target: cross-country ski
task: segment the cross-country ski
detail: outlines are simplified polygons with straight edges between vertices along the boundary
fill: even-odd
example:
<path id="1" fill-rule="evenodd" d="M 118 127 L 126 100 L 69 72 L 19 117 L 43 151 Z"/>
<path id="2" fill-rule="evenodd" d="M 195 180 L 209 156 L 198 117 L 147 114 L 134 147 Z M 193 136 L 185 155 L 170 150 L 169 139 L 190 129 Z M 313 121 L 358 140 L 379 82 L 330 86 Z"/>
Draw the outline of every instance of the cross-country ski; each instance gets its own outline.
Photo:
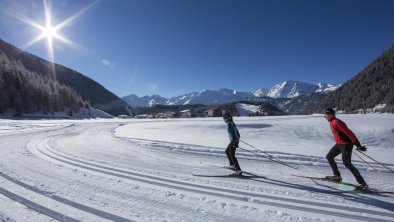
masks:
<path id="1" fill-rule="evenodd" d="M 227 174 L 208 175 L 198 174 L 192 174 L 193 176 L 200 177 L 209 177 L 226 178 L 237 178 L 244 179 L 257 178 L 261 178 L 260 176 L 254 175 L 245 175 Z"/>

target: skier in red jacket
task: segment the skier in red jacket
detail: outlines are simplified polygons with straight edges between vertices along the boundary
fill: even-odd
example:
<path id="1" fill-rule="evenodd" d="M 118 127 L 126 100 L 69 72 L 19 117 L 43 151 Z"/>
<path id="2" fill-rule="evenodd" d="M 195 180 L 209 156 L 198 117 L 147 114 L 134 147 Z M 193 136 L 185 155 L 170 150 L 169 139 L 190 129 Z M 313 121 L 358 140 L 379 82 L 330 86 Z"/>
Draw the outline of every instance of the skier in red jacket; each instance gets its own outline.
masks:
<path id="1" fill-rule="evenodd" d="M 342 152 L 342 159 L 343 163 L 351 172 L 355 177 L 357 181 L 360 185 L 355 190 L 368 190 L 368 186 L 363 178 L 357 169 L 356 169 L 351 162 L 351 157 L 352 153 L 353 145 L 356 145 L 358 151 L 366 151 L 366 147 L 361 145 L 357 138 L 354 134 L 347 126 L 344 122 L 339 119 L 335 118 L 335 111 L 331 108 L 327 108 L 329 109 L 324 110 L 324 116 L 330 124 L 330 127 L 336 143 L 331 149 L 328 153 L 326 157 L 333 171 L 334 176 L 328 176 L 325 178 L 338 182 L 342 181 L 341 175 L 339 171 L 336 163 L 334 159 L 337 156 Z"/>

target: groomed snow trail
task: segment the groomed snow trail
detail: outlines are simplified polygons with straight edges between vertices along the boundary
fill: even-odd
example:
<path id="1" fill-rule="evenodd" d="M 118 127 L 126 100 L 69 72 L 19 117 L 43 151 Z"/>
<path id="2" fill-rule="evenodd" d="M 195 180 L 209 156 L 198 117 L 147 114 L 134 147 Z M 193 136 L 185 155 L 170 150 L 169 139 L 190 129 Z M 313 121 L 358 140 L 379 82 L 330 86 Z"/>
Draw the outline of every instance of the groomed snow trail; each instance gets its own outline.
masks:
<path id="1" fill-rule="evenodd" d="M 1 151 L 0 166 L 0 219 L 12 221 L 211 221 L 394 221 L 393 193 L 371 194 L 350 193 L 353 187 L 349 185 L 319 182 L 297 177 L 292 175 L 306 175 L 321 176 L 327 174 L 330 170 L 324 160 L 324 156 L 305 156 L 300 153 L 288 152 L 271 152 L 271 154 L 299 167 L 300 172 L 251 155 L 246 152 L 237 152 L 242 169 L 254 176 L 245 179 L 231 178 L 193 177 L 193 173 L 212 175 L 216 174 L 223 175 L 231 173 L 227 170 L 216 166 L 227 165 L 224 149 L 217 147 L 198 144 L 199 140 L 175 142 L 158 137 L 154 139 L 132 136 L 126 137 L 119 132 L 124 127 L 133 127 L 137 130 L 143 129 L 156 133 L 162 126 L 151 121 L 99 121 L 44 121 L 35 123 L 41 127 L 12 128 L 12 124 L 6 123 L 8 132 L 0 136 Z M 391 173 L 383 172 L 379 173 L 367 171 L 362 162 L 355 160 L 355 164 L 359 167 L 371 187 L 386 191 L 393 192 L 394 179 Z M 354 180 L 346 169 L 340 168 L 344 178 L 354 184 Z M 249 125 L 253 129 L 246 134 L 250 134 L 256 129 L 256 125 Z M 188 130 L 188 126 L 183 126 L 184 131 Z M 182 124 L 193 120 L 183 120 Z M 246 127 L 248 123 L 240 121 Z M 392 163 L 387 163 L 389 167 L 393 167 Z"/>

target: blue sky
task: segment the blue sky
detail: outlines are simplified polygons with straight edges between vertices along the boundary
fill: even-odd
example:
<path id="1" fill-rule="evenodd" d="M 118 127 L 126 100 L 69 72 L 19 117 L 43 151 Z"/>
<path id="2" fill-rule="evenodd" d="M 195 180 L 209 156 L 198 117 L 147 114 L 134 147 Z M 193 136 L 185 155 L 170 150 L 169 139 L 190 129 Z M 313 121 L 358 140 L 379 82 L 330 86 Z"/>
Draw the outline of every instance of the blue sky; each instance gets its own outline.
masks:
<path id="1" fill-rule="evenodd" d="M 55 39 L 53 43 L 54 47 L 55 62 L 67 66 L 88 76 L 119 96 L 134 94 L 140 96 L 156 94 L 168 97 L 205 89 L 229 88 L 241 91 L 252 91 L 261 88 L 269 88 L 286 80 L 295 80 L 313 83 L 321 82 L 342 83 L 351 78 L 383 52 L 394 44 L 394 0 L 347 0 L 343 1 L 329 0 L 281 0 L 261 1 L 243 0 L 103 0 L 98 2 L 89 0 L 58 0 L 48 2 L 51 6 L 53 25 L 57 24 L 85 8 L 91 6 L 57 33 L 73 42 L 78 46 L 68 44 Z M 0 0 L 0 38 L 17 46 L 21 47 L 39 35 L 41 31 L 16 18 L 19 14 L 40 24 L 45 24 L 44 5 L 43 0 Z M 48 60 L 47 41 L 44 39 L 25 49 Z"/>

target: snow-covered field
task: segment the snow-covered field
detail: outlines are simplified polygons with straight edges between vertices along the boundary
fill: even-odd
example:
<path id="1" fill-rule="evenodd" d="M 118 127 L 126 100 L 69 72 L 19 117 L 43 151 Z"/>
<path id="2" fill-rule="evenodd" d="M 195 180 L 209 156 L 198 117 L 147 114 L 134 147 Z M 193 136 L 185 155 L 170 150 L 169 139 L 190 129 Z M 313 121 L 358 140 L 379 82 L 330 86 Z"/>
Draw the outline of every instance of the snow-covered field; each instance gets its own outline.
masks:
<path id="1" fill-rule="evenodd" d="M 226 175 L 232 172 L 220 167 L 228 164 L 224 151 L 228 141 L 225 123 L 219 118 L 147 120 L 0 120 L 0 221 L 215 221 L 394 221 L 394 175 L 377 164 L 366 165 L 354 153 L 353 162 L 371 187 L 384 192 L 377 194 L 352 193 L 356 181 L 348 170 L 339 164 L 345 183 L 338 184 L 301 178 L 296 176 L 324 176 L 332 173 L 324 156 L 334 144 L 327 121 L 320 115 L 310 116 L 255 117 L 234 118 L 243 141 L 264 151 L 297 168 L 297 170 L 266 160 L 263 153 L 243 143 L 236 154 L 246 178 L 216 177 L 196 177 L 191 174 Z M 368 148 L 367 154 L 394 170 L 394 114 L 369 114 L 365 115 L 343 115 L 339 116 Z M 259 153 L 255 155 L 242 149 Z"/>

